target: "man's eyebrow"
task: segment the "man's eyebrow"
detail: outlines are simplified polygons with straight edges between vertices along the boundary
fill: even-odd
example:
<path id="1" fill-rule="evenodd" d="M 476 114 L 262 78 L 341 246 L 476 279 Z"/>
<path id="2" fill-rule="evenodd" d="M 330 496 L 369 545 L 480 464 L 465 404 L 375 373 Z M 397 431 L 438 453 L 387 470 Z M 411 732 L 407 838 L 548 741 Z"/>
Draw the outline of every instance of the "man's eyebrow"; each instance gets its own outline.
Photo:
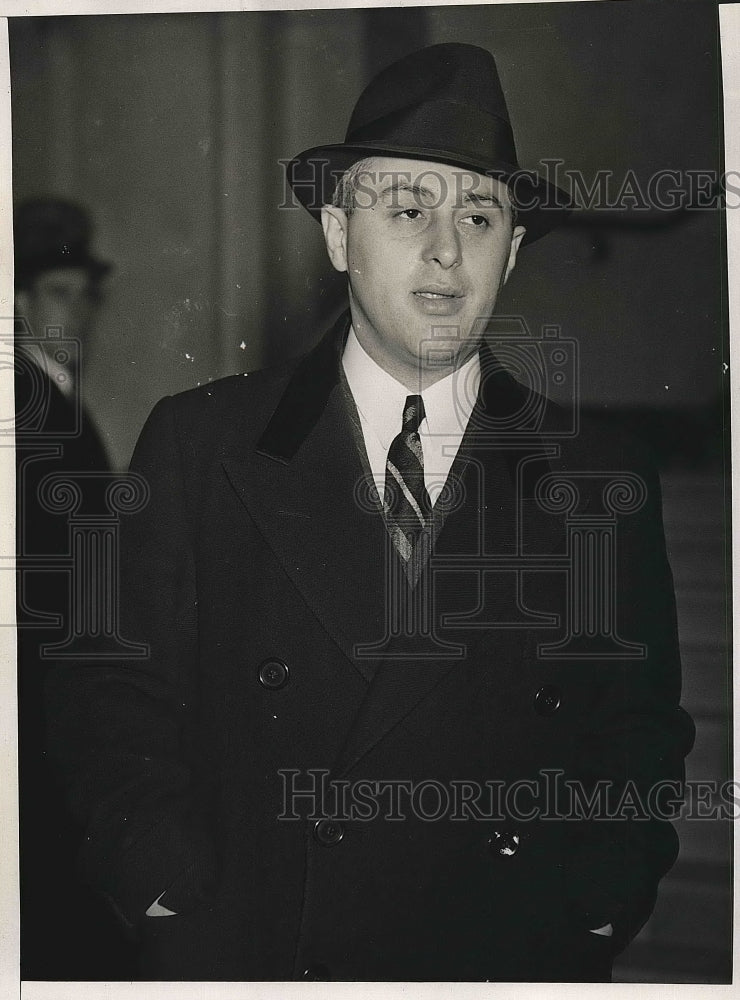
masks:
<path id="1" fill-rule="evenodd" d="M 410 193 L 422 201 L 426 200 L 434 202 L 436 197 L 431 190 L 423 186 L 404 179 L 392 181 L 380 190 L 380 197 L 384 197 L 401 192 Z M 505 205 L 502 200 L 494 194 L 479 193 L 475 192 L 462 191 L 462 206 L 491 207 L 497 207 L 503 210 Z"/>
<path id="2" fill-rule="evenodd" d="M 380 197 L 401 192 L 411 193 L 421 200 L 434 200 L 434 195 L 428 188 L 403 180 L 397 180 L 381 189 L 380 193 Z"/>
<path id="3" fill-rule="evenodd" d="M 503 209 L 504 205 L 503 201 L 494 194 L 485 194 L 473 192 L 463 192 L 462 201 L 464 205 L 470 204 L 480 207 L 487 207 L 496 206 Z"/>

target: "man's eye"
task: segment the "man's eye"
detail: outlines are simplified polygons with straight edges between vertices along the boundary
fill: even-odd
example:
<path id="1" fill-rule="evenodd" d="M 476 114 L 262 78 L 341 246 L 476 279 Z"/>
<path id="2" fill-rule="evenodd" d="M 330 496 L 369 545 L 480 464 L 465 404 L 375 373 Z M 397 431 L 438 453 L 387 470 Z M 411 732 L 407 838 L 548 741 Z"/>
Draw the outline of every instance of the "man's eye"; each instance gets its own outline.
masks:
<path id="1" fill-rule="evenodd" d="M 482 228 L 489 226 L 489 221 L 485 216 L 479 215 L 472 215 L 461 219 L 462 222 L 475 227 Z"/>
<path id="2" fill-rule="evenodd" d="M 399 213 L 400 217 L 406 218 L 413 221 L 421 217 L 421 210 L 417 208 L 410 208 L 403 210 Z"/>

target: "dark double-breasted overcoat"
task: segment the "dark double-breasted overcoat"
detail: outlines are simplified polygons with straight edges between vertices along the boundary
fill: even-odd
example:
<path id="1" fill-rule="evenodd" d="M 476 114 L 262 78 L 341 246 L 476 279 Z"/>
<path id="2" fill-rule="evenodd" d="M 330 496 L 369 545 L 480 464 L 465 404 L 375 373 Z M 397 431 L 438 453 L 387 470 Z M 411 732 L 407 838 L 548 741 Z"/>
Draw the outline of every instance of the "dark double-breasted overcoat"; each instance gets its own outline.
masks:
<path id="1" fill-rule="evenodd" d="M 673 590 L 663 542 L 657 477 L 640 450 L 605 428 L 580 422 L 513 380 L 483 347 L 481 392 L 438 512 L 436 540 L 423 577 L 410 589 L 373 498 L 352 405 L 341 375 L 341 348 L 349 320 L 344 319 L 300 363 L 216 382 L 160 402 L 141 435 L 132 466 L 150 490 L 143 509 L 122 518 L 121 630 L 126 640 L 148 644 L 147 658 L 61 666 L 50 689 L 56 752 L 75 809 L 88 828 L 81 857 L 86 876 L 106 895 L 140 942 L 144 976 L 163 979 L 584 980 L 608 978 L 612 959 L 650 915 L 658 881 L 676 858 L 675 832 L 664 819 L 666 795 L 675 801 L 693 728 L 682 710 Z M 324 780 L 344 789 L 344 802 L 309 795 Z M 144 916 L 160 894 L 175 917 Z M 610 923 L 612 936 L 589 933 Z"/>

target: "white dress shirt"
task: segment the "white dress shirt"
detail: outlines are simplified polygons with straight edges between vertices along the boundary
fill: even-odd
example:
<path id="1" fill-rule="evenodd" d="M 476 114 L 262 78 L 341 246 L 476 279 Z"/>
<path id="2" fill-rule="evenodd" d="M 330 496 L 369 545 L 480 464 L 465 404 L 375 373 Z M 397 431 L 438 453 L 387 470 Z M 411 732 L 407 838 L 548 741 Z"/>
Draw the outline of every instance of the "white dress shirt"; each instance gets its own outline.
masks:
<path id="1" fill-rule="evenodd" d="M 359 414 L 368 460 L 380 497 L 384 493 L 387 455 L 392 442 L 401 430 L 403 409 L 407 397 L 415 394 L 379 366 L 365 351 L 351 327 L 342 358 L 343 368 Z M 424 403 L 425 417 L 418 429 L 423 452 L 425 484 L 433 505 L 447 478 L 477 399 L 481 376 L 479 358 L 477 353 L 459 369 L 437 381 L 421 394 Z"/>

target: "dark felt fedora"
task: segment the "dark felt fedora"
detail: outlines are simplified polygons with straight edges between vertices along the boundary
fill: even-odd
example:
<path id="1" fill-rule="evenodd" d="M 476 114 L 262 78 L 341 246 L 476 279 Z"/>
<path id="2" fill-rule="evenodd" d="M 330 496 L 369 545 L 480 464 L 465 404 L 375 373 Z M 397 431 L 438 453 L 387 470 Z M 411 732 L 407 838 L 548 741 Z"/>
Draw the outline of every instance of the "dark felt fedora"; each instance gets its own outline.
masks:
<path id="1" fill-rule="evenodd" d="M 88 213 L 80 206 L 67 200 L 54 198 L 38 198 L 25 201 L 15 209 L 13 222 L 14 239 L 15 283 L 19 288 L 44 271 L 61 268 L 81 268 L 86 270 L 93 281 L 98 282 L 109 272 L 111 265 L 95 257 L 91 251 L 92 227 Z"/>
<path id="2" fill-rule="evenodd" d="M 355 106 L 343 143 L 313 147 L 296 156 L 287 166 L 287 177 L 299 201 L 318 219 L 322 205 L 330 203 L 338 178 L 355 162 L 374 155 L 439 162 L 494 176 L 507 182 L 519 213 L 519 221 L 528 228 L 523 242 L 532 242 L 561 222 L 571 204 L 563 191 L 534 174 L 520 168 L 507 106 L 494 58 L 487 50 L 468 44 L 449 43 L 431 46 L 408 55 L 384 69 L 366 86 Z"/>

